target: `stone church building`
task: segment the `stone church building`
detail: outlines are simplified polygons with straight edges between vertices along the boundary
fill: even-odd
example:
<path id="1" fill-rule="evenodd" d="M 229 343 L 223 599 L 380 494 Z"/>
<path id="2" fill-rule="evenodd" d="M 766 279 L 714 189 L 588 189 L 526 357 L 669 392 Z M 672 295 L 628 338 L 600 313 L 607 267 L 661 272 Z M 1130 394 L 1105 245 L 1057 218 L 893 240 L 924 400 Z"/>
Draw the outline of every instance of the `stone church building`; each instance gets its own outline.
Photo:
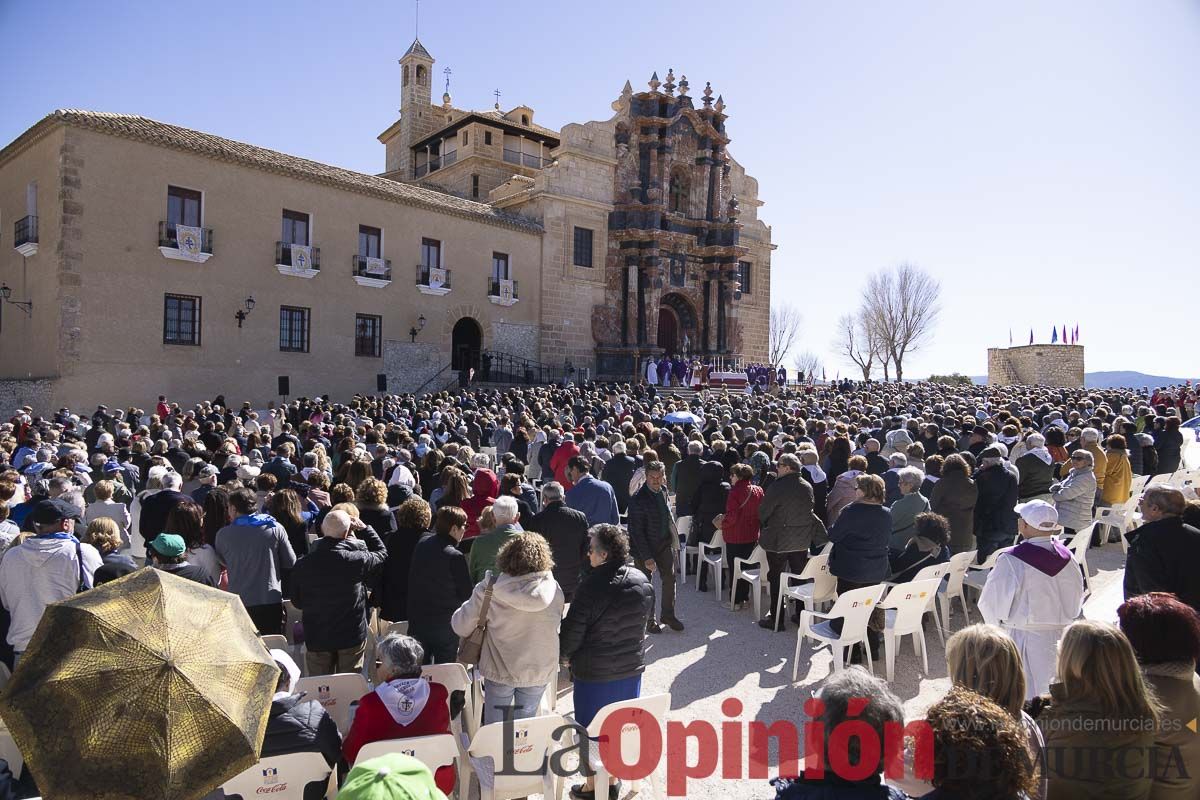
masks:
<path id="1" fill-rule="evenodd" d="M 139 116 L 68 110 L 51 113 L 0 151 L 0 233 L 0 279 L 0 406 L 149 405 L 159 392 L 186 403 L 220 394 L 258 404 L 280 396 L 441 389 L 461 367 L 519 363 L 524 374 L 633 378 L 648 358 L 682 352 L 725 362 L 766 361 L 770 292 L 771 229 L 758 219 L 758 185 L 732 157 L 725 100 L 708 85 L 698 91 L 670 69 L 638 92 L 626 81 L 606 120 L 544 128 L 529 105 L 475 111 L 456 108 L 448 91 L 434 102 L 435 59 L 418 39 L 399 60 L 400 117 L 378 137 L 386 152 L 380 175 L 358 173 Z"/>

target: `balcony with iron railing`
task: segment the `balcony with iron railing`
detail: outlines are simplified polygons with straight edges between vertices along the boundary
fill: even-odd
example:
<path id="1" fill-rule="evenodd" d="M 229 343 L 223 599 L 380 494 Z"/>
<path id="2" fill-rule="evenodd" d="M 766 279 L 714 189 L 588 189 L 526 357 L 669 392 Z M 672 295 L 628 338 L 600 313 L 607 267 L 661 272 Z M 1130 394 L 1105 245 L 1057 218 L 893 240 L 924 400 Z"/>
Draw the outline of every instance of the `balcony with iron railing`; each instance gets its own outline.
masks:
<path id="1" fill-rule="evenodd" d="M 164 256 L 171 259 L 197 261 L 203 263 L 214 254 L 213 243 L 214 238 L 212 229 L 201 227 L 201 239 L 198 252 L 193 255 L 185 249 L 180 249 L 177 234 L 177 223 L 165 221 L 159 221 L 159 249 Z"/>
<path id="2" fill-rule="evenodd" d="M 281 274 L 308 278 L 315 277 L 320 269 L 320 247 L 310 247 L 310 256 L 307 262 L 303 262 L 299 249 L 293 254 L 293 244 L 285 242 L 276 242 L 275 266 Z"/>
<path id="3" fill-rule="evenodd" d="M 448 269 L 441 270 L 441 280 L 435 282 L 433 272 L 436 268 L 425 265 L 416 265 L 416 285 L 420 293 L 429 295 L 442 296 L 449 293 L 452 288 L 452 271 Z"/>
<path id="4" fill-rule="evenodd" d="M 29 215 L 16 221 L 14 225 L 14 248 L 24 256 L 28 257 L 36 254 L 38 247 L 38 217 L 34 215 Z"/>
<path id="5" fill-rule="evenodd" d="M 542 168 L 548 165 L 552 159 L 506 148 L 503 151 L 503 160 L 508 163 L 519 165 L 536 169 Z"/>
<path id="6" fill-rule="evenodd" d="M 502 281 L 494 277 L 487 278 L 488 286 L 488 298 L 493 304 L 508 306 L 515 304 L 519 300 L 518 289 L 518 283 L 516 280 L 508 281 Z M 512 290 L 510 297 L 502 288 L 502 283 L 511 283 Z"/>
<path id="7" fill-rule="evenodd" d="M 355 254 L 352 258 L 352 271 L 355 281 L 361 285 L 377 287 L 387 286 L 392 280 L 390 259 L 377 259 L 382 265 L 372 265 L 370 258 Z"/>

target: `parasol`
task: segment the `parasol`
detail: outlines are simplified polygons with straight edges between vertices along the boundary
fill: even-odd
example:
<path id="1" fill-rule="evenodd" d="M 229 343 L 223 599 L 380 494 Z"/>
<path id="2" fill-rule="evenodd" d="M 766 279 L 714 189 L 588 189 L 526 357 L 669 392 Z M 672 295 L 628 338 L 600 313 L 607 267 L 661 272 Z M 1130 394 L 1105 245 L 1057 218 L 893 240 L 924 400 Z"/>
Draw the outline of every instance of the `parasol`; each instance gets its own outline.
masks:
<path id="1" fill-rule="evenodd" d="M 695 414 L 689 411 L 674 411 L 669 413 L 664 417 L 664 421 L 668 423 L 679 424 L 702 424 L 702 418 Z"/>
<path id="2" fill-rule="evenodd" d="M 257 762 L 279 671 L 255 634 L 254 628 L 238 597 L 150 567 L 48 607 L 10 682 L 0 694 L 0 712 L 45 796 L 61 800 L 104 797 L 108 800 L 194 800 Z"/>

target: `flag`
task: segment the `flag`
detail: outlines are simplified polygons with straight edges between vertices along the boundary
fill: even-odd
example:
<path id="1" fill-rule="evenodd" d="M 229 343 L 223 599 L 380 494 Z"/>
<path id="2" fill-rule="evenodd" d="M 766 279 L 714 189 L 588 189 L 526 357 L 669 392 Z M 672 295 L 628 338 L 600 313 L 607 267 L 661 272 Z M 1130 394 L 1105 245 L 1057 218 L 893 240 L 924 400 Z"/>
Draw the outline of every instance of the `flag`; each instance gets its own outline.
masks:
<path id="1" fill-rule="evenodd" d="M 1068 343 L 1067 330 L 1065 324 L 1062 329 L 1062 343 L 1067 344 Z"/>
<path id="2" fill-rule="evenodd" d="M 1032 345 L 1034 344 L 1034 335 L 1033 330 L 1031 327 L 1030 339 L 1029 344 Z"/>
<path id="3" fill-rule="evenodd" d="M 1076 324 L 1074 330 L 1074 332 L 1073 341 L 1077 341 L 1079 337 L 1079 328 L 1078 324 Z"/>
<path id="4" fill-rule="evenodd" d="M 1057 327 L 1052 327 L 1052 336 L 1051 343 L 1057 343 L 1058 339 L 1058 334 Z"/>
<path id="5" fill-rule="evenodd" d="M 1009 336 L 1009 346 L 1011 347 L 1013 343 L 1012 329 L 1010 327 Z"/>

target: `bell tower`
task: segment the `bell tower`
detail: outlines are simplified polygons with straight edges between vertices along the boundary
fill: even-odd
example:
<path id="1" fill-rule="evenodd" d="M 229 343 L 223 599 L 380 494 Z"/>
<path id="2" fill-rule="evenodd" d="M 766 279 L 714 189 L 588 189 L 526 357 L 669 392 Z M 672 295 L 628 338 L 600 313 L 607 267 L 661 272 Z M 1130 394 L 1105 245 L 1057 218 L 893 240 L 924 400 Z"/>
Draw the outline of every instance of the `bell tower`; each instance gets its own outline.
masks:
<path id="1" fill-rule="evenodd" d="M 433 131 L 435 126 L 432 102 L 432 68 L 435 60 L 419 40 L 415 39 L 400 60 L 401 72 L 401 112 L 399 138 L 394 154 L 390 152 L 388 170 L 396 169 L 405 180 L 412 178 L 412 145 Z"/>

